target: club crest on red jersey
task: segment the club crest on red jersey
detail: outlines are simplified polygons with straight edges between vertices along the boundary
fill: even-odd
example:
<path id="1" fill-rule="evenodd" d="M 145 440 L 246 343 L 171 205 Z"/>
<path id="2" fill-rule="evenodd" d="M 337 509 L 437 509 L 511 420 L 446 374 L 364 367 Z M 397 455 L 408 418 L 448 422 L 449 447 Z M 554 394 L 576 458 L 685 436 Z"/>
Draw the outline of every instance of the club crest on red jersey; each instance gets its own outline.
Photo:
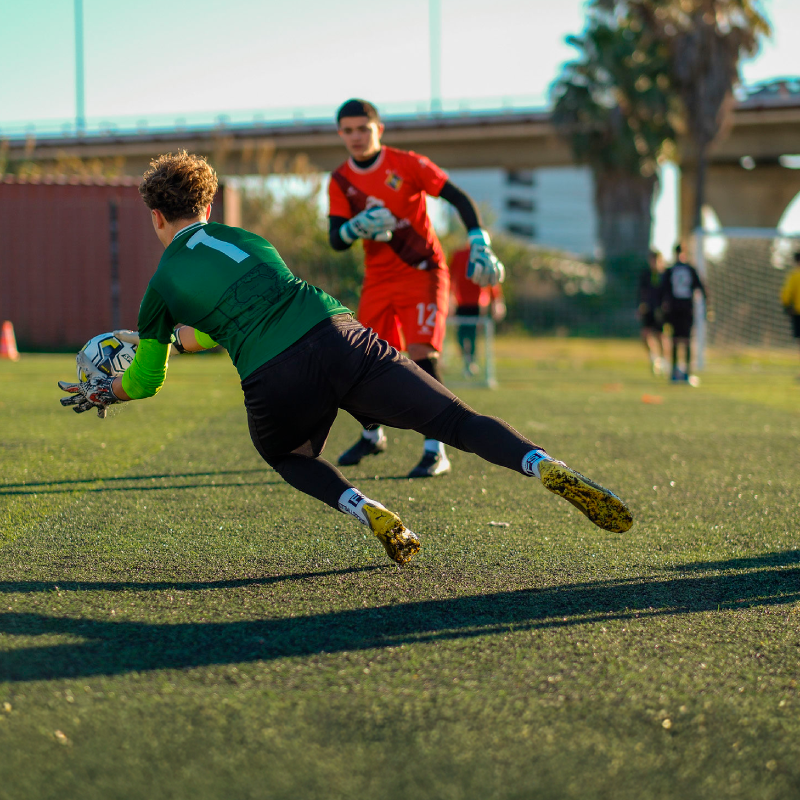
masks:
<path id="1" fill-rule="evenodd" d="M 403 182 L 401 177 L 392 171 L 387 171 L 387 175 L 385 181 L 386 185 L 391 189 L 395 191 L 399 190 L 399 189 Z"/>

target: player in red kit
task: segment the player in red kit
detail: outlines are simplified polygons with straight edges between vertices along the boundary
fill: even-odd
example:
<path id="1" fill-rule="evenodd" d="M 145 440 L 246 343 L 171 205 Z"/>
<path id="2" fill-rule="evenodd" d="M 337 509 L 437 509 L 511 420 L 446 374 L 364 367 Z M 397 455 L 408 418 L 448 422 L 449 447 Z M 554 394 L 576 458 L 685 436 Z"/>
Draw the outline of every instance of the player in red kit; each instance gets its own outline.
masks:
<path id="1" fill-rule="evenodd" d="M 467 229 L 471 246 L 467 274 L 478 285 L 495 285 L 503 281 L 506 272 L 491 249 L 488 233 L 482 229 L 474 202 L 448 180 L 446 173 L 422 155 L 381 145 L 384 126 L 373 104 L 354 98 L 343 104 L 337 112 L 338 133 L 351 157 L 332 173 L 329 188 L 329 239 L 334 250 L 346 250 L 359 238 L 364 241 L 365 273 L 357 319 L 398 350 L 404 350 L 417 366 L 440 382 L 438 363 L 445 332 L 449 290 L 449 275 L 444 255 L 427 213 L 426 196 L 442 197 L 457 209 Z M 358 464 L 364 457 L 385 451 L 387 439 L 381 427 L 364 428 L 358 442 L 340 456 L 339 466 Z M 430 477 L 450 472 L 450 464 L 441 441 L 425 439 L 423 457 L 408 477 Z"/>
<path id="2" fill-rule="evenodd" d="M 466 247 L 456 251 L 451 258 L 450 270 L 452 294 L 456 304 L 455 316 L 466 320 L 475 317 L 475 322 L 462 322 L 457 328 L 457 339 L 462 352 L 465 376 L 476 375 L 478 370 L 476 359 L 477 319 L 488 314 L 496 323 L 505 318 L 506 310 L 501 285 L 479 286 L 466 277 L 469 263 L 470 248 Z"/>

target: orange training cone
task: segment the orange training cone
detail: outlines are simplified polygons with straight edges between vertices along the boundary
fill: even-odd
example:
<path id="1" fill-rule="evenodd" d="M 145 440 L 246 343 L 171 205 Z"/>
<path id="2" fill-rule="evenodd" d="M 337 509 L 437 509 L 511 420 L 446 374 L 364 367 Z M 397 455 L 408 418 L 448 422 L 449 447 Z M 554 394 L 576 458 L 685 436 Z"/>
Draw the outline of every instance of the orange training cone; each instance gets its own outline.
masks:
<path id="1" fill-rule="evenodd" d="M 19 354 L 17 349 L 13 325 L 10 321 L 6 320 L 2 324 L 0 331 L 0 358 L 5 358 L 14 361 L 19 361 Z"/>

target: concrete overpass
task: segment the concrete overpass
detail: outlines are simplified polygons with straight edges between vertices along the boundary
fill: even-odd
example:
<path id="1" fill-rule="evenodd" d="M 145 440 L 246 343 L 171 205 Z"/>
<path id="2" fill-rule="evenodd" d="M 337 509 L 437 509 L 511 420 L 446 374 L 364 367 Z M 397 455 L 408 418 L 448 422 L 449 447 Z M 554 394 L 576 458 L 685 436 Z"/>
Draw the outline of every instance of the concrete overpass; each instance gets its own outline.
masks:
<path id="1" fill-rule="evenodd" d="M 178 148 L 209 155 L 220 173 L 241 175 L 291 172 L 307 169 L 330 171 L 343 161 L 346 154 L 332 122 L 311 120 L 258 124 L 118 134 L 109 133 L 82 137 L 51 137 L 7 140 L 7 156 L 11 165 L 25 161 L 40 168 L 45 174 L 60 174 L 82 164 L 139 176 L 153 155 Z M 464 115 L 390 117 L 386 119 L 385 144 L 422 152 L 446 168 L 498 167 L 512 169 L 573 163 L 569 148 L 554 132 L 547 111 L 535 110 L 472 114 Z"/>
<path id="2" fill-rule="evenodd" d="M 9 170 L 31 176 L 139 176 L 155 154 L 182 148 L 208 155 L 220 174 L 235 175 L 327 171 L 342 163 L 344 152 L 332 122 L 313 120 L 266 124 L 259 123 L 117 133 L 111 132 L 82 136 L 13 138 L 0 142 L 0 165 L 4 159 Z M 800 170 L 785 168 L 783 156 L 800 153 L 800 94 L 756 94 L 736 104 L 730 125 L 713 148 L 707 183 L 707 196 L 724 226 L 775 227 L 788 204 L 800 190 Z M 424 153 L 446 169 L 490 167 L 514 170 L 574 164 L 568 145 L 555 132 L 546 110 L 514 110 L 505 111 L 387 117 L 385 143 Z M 692 209 L 693 164 L 687 159 L 682 165 L 683 209 Z"/>

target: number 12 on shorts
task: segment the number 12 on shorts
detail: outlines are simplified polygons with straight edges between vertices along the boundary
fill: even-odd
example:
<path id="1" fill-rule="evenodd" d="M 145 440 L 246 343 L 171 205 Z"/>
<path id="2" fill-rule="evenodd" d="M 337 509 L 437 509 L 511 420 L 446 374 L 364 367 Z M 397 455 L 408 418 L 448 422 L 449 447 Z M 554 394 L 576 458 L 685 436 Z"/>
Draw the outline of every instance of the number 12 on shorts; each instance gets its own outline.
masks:
<path id="1" fill-rule="evenodd" d="M 426 327 L 433 328 L 435 327 L 437 312 L 437 307 L 435 303 L 426 304 L 422 303 L 417 303 L 416 307 L 418 314 L 418 326 L 421 328 Z"/>

